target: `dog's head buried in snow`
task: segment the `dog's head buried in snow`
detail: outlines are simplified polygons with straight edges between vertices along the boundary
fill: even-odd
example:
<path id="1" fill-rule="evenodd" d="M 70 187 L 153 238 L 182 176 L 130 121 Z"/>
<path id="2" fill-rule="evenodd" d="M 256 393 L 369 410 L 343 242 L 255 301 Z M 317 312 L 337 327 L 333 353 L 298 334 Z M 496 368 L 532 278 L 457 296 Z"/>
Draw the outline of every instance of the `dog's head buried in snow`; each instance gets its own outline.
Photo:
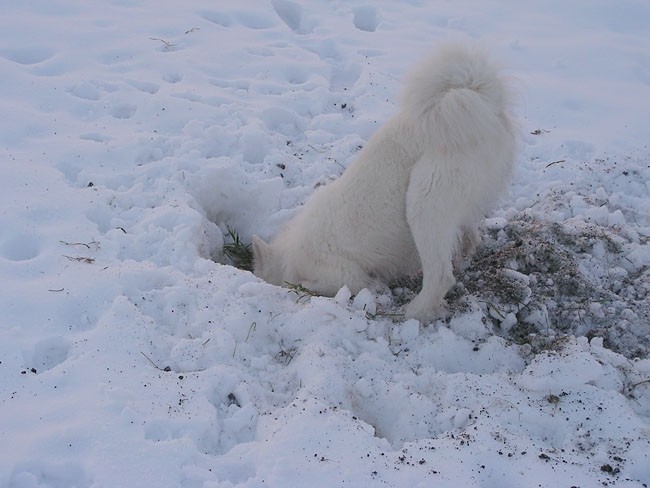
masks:
<path id="1" fill-rule="evenodd" d="M 473 249 L 478 238 L 477 225 L 507 185 L 515 157 L 516 142 L 514 124 L 509 114 L 510 98 L 507 84 L 497 68 L 481 50 L 463 45 L 447 45 L 415 68 L 405 83 L 398 113 L 376 132 L 340 178 L 317 191 L 299 212 L 269 244 L 253 236 L 254 273 L 273 285 L 297 284 L 323 295 L 333 295 L 345 284 L 355 293 L 379 280 L 385 282 L 422 271 L 423 289 L 405 308 L 406 317 L 427 320 L 435 318 L 440 312 L 445 294 L 454 283 L 452 261 L 461 253 Z"/>

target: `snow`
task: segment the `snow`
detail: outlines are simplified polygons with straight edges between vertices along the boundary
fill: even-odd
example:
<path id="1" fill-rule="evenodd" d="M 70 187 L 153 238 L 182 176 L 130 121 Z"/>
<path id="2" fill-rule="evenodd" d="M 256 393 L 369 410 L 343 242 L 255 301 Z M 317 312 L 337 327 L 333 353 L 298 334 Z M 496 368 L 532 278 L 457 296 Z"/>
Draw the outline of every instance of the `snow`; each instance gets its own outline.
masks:
<path id="1" fill-rule="evenodd" d="M 56 0 L 5 3 L 0 21 L 0 108 L 0 277 L 0 487 L 50 487 L 465 486 L 606 486 L 650 486 L 650 129 L 650 5 L 642 0 L 553 2 L 440 2 L 191 1 L 117 0 L 101 3 Z M 502 61 L 519 95 L 516 111 L 521 122 L 521 152 L 510 190 L 482 228 L 483 244 L 459 277 L 460 285 L 449 297 L 449 317 L 429 325 L 399 318 L 400 300 L 410 286 L 351 294 L 345 287 L 332 300 L 272 286 L 228 264 L 221 251 L 230 226 L 247 242 L 253 233 L 269 239 L 317 187 L 338 177 L 375 129 L 392 114 L 405 70 L 441 41 L 476 39 Z"/>

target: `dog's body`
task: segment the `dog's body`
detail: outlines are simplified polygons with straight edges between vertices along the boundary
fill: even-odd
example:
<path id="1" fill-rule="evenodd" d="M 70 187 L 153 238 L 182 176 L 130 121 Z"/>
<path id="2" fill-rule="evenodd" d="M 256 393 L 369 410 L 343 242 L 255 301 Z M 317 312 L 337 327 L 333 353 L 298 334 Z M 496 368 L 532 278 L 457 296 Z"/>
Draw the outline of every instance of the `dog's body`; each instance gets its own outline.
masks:
<path id="1" fill-rule="evenodd" d="M 272 284 L 299 284 L 320 294 L 333 295 L 345 284 L 355 293 L 379 280 L 384 282 L 422 270 L 423 289 L 406 307 L 405 316 L 423 319 L 433 318 L 439 312 L 444 296 L 454 282 L 452 260 L 466 248 L 473 248 L 478 238 L 476 226 L 505 187 L 513 164 L 515 149 L 514 127 L 507 113 L 509 102 L 507 89 L 496 68 L 479 51 L 461 46 L 446 46 L 417 68 L 406 83 L 399 112 L 374 134 L 357 158 L 339 179 L 317 191 L 298 214 L 269 245 L 254 235 L 254 273 Z"/>

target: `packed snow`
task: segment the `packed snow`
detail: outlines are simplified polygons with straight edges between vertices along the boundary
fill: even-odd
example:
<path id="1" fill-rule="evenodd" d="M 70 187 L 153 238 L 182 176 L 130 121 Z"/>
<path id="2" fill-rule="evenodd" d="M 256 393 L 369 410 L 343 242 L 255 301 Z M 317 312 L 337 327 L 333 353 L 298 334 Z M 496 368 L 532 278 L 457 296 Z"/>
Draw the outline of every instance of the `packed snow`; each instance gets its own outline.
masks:
<path id="1" fill-rule="evenodd" d="M 650 4 L 642 0 L 396 2 L 260 0 L 168 2 L 114 0 L 101 3 L 55 0 L 4 3 L 0 17 L 0 158 L 0 448 L 0 486 L 13 488 L 76 487 L 493 487 L 650 486 L 650 52 Z M 518 95 L 521 147 L 510 189 L 481 228 L 483 242 L 448 295 L 448 316 L 431 324 L 401 318 L 401 307 L 418 286 L 408 281 L 351 295 L 344 287 L 334 298 L 311 296 L 307 290 L 274 287 L 231 264 L 222 251 L 232 229 L 247 243 L 253 234 L 270 239 L 316 189 L 340 176 L 372 133 L 395 112 L 401 81 L 409 68 L 441 42 L 476 41 L 503 63 Z"/>

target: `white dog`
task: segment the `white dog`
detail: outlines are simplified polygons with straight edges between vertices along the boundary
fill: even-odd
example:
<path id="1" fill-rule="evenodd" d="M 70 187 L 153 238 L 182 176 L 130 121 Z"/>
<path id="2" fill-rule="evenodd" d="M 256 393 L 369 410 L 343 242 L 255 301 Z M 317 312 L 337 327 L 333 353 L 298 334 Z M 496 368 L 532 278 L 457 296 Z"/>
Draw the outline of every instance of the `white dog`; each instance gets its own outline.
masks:
<path id="1" fill-rule="evenodd" d="M 452 262 L 461 253 L 475 246 L 478 238 L 476 226 L 507 184 L 515 155 L 515 129 L 508 112 L 510 101 L 506 84 L 498 69 L 482 52 L 472 47 L 454 45 L 444 47 L 416 68 L 405 84 L 399 112 L 374 134 L 355 160 L 339 179 L 317 191 L 303 208 L 269 244 L 253 235 L 254 273 L 274 285 L 299 284 L 322 295 L 334 295 L 345 284 L 355 293 L 379 280 L 385 282 L 422 271 L 423 283 L 421 292 L 406 306 L 405 315 L 423 320 L 434 318 L 440 313 L 445 294 L 454 283 Z"/>

